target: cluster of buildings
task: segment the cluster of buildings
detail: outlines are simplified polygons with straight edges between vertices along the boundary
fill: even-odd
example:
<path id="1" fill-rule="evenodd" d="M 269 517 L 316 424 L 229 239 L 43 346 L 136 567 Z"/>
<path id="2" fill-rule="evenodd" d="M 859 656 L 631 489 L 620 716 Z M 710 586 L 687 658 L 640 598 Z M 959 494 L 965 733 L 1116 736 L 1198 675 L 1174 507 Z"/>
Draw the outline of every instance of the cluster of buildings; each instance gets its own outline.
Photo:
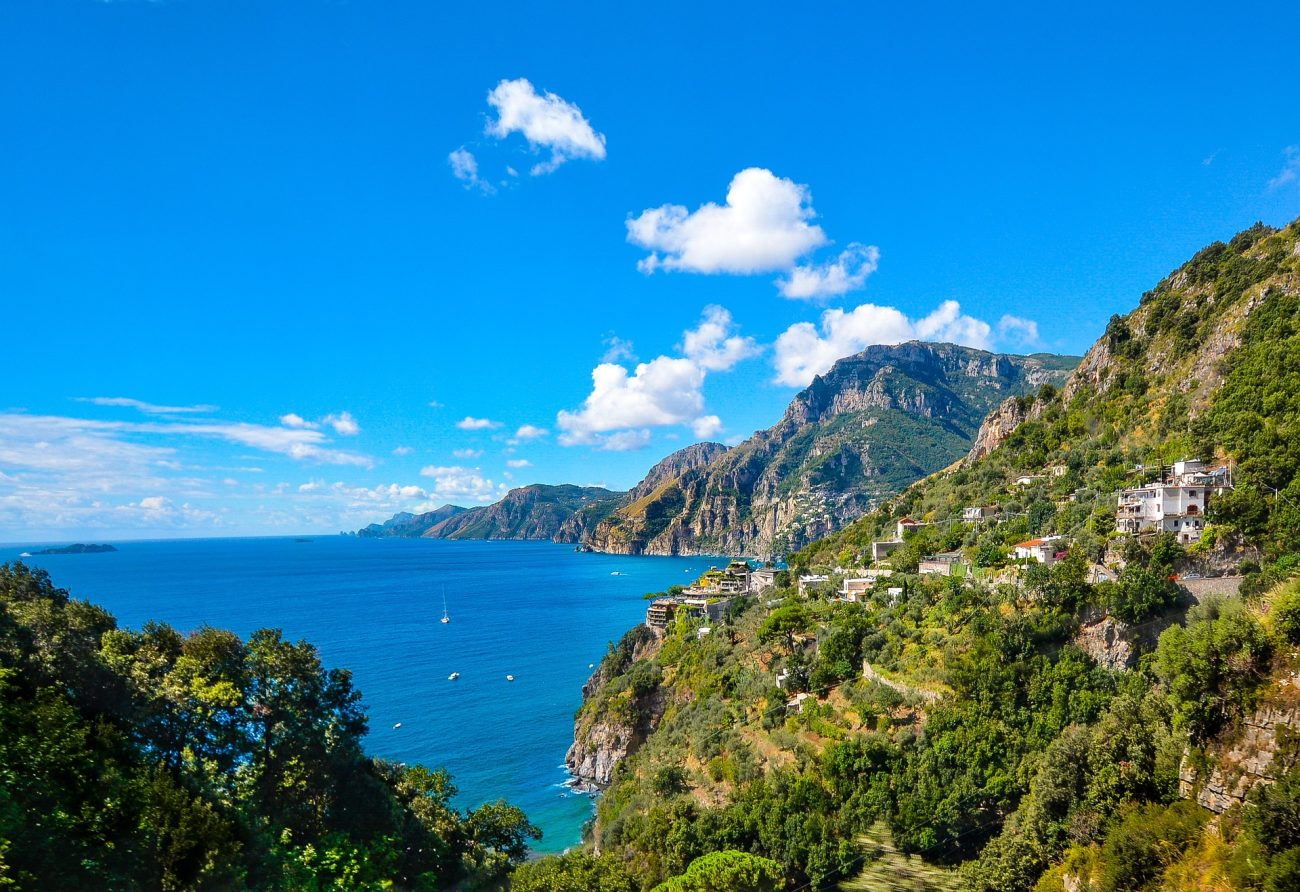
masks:
<path id="1" fill-rule="evenodd" d="M 733 561 L 724 570 L 713 566 L 694 585 L 675 594 L 655 599 L 647 608 L 646 625 L 661 634 L 680 611 L 692 618 L 715 621 L 723 617 L 735 598 L 757 594 L 775 585 L 776 570 L 771 568 L 751 568 L 745 561 Z"/>

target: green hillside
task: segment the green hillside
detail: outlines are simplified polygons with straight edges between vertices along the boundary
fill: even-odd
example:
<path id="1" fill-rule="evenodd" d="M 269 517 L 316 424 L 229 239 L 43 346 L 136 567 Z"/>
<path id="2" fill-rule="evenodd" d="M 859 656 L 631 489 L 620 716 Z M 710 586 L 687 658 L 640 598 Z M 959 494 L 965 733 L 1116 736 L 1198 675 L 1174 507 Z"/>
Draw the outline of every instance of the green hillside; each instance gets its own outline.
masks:
<path id="1" fill-rule="evenodd" d="M 1279 231 L 1260 226 L 1206 249 L 1144 296 L 1134 312 L 1114 319 L 1065 385 L 1007 401 L 987 420 L 967 460 L 917 483 L 865 518 L 791 556 L 775 590 L 738 602 L 706 632 L 682 614 L 653 646 L 630 638 L 593 677 L 578 726 L 608 735 L 653 716 L 654 728 L 615 769 L 591 834 L 601 856 L 573 855 L 545 867 L 555 875 L 594 865 L 632 888 L 648 889 L 713 850 L 744 850 L 778 862 L 786 889 L 1164 890 L 1300 889 L 1300 555 L 1300 222 Z M 1174 533 L 1116 534 L 1116 493 L 1154 480 L 1168 463 L 1191 456 L 1231 467 L 1233 485 L 1215 493 L 1199 542 L 1180 542 Z M 871 560 L 871 542 L 893 539 L 898 519 L 922 521 L 881 569 L 892 571 L 854 604 L 836 597 L 840 568 L 860 575 Z M 1062 559 L 1050 565 L 1015 558 L 1012 546 L 1029 537 L 1057 535 Z M 949 576 L 916 574 L 921 559 L 944 550 L 963 570 Z M 964 508 L 997 506 L 997 517 L 965 522 Z M 831 576 L 800 593 L 792 583 L 803 573 Z M 1216 585 L 1240 595 L 1207 594 Z"/>

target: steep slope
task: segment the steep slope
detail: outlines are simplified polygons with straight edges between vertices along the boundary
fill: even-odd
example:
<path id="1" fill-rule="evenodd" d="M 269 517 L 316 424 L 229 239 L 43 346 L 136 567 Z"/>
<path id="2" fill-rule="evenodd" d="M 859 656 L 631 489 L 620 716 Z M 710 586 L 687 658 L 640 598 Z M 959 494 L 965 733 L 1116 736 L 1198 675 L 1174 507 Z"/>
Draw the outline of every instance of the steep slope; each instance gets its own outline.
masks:
<path id="1" fill-rule="evenodd" d="M 870 510 L 880 499 L 960 458 L 968 449 L 982 418 L 1005 397 L 1037 391 L 1043 384 L 1060 384 L 1074 361 L 1066 357 L 1000 355 L 953 345 L 912 342 L 895 346 L 875 346 L 839 362 L 794 399 L 778 424 L 736 447 L 672 476 L 653 472 L 630 493 L 629 502 L 597 526 L 585 544 L 593 550 L 616 553 L 676 554 L 707 553 L 778 556 L 839 528 Z"/>
<path id="2" fill-rule="evenodd" d="M 457 513 L 426 529 L 421 535 L 426 538 L 453 539 L 528 539 L 575 543 L 611 511 L 615 508 L 623 494 L 598 487 L 585 487 L 568 484 L 558 485 L 533 484 L 511 490 L 497 503 Z"/>
<path id="3" fill-rule="evenodd" d="M 1300 511 L 1287 506 L 1300 505 L 1300 228 L 1298 221 L 1279 231 L 1260 224 L 1203 250 L 1145 294 L 1131 314 L 1114 316 L 1060 392 L 1007 400 L 985 420 L 962 467 L 911 486 L 879 511 L 814 545 L 800 560 L 819 564 L 847 550 L 863 555 L 873 539 L 892 538 L 895 520 L 906 515 L 941 525 L 958 517 L 963 506 L 999 504 L 1008 512 L 1024 512 L 1017 528 L 1026 535 L 1072 534 L 1100 559 L 1113 524 L 1115 492 L 1123 487 L 1146 481 L 1159 466 L 1189 456 L 1234 464 L 1235 490 L 1217 501 L 1212 518 L 1224 538 L 1245 536 L 1275 553 L 1300 548 Z M 1042 475 L 1029 486 L 1011 485 L 1019 475 Z M 918 541 L 917 547 L 947 547 L 937 540 Z"/>
<path id="4" fill-rule="evenodd" d="M 914 887 L 1007 892 L 1076 892 L 1081 889 L 1262 890 L 1300 888 L 1300 425 L 1300 226 L 1299 221 L 1280 231 L 1258 226 L 1204 250 L 1146 295 L 1131 314 L 1115 317 L 1066 387 L 1003 403 L 984 425 L 967 460 L 919 481 L 856 523 L 793 556 L 790 573 L 863 566 L 871 539 L 889 537 L 904 514 L 925 521 L 890 558 L 891 581 L 852 604 L 788 586 L 740 604 L 721 621 L 675 623 L 641 659 L 611 657 L 591 679 L 576 729 L 575 750 L 619 759 L 596 764 L 610 779 L 592 832 L 599 851 L 648 887 L 673 871 L 684 839 L 692 854 L 733 847 L 781 861 L 789 888 L 898 888 L 900 873 L 869 874 L 893 848 L 923 858 L 931 875 Z M 1190 455 L 1232 464 L 1234 490 L 1216 494 L 1202 542 L 1184 547 L 1171 538 L 1115 536 L 1115 490 L 1150 480 L 1154 467 Z M 1210 599 L 1188 610 L 1173 581 L 1187 567 L 1249 552 L 1240 598 Z M 1145 659 L 1105 666 L 1081 639 L 1099 615 L 1139 630 L 1167 626 Z M 1010 546 L 1028 535 L 1062 534 L 1066 556 L 1050 566 L 1013 560 Z M 916 557 L 935 551 L 960 552 L 972 572 L 950 577 L 917 574 Z M 999 518 L 964 523 L 963 508 L 995 504 Z M 652 732 L 632 737 L 630 718 L 654 720 Z M 1089 565 L 1101 560 L 1113 578 L 1093 583 Z"/>
<path id="5" fill-rule="evenodd" d="M 429 512 L 414 514 L 407 512 L 400 512 L 388 520 L 382 523 L 371 524 L 357 531 L 356 536 L 366 538 L 381 538 L 385 537 L 408 538 L 418 537 L 431 527 L 449 518 L 466 511 L 463 507 L 448 504 Z"/>

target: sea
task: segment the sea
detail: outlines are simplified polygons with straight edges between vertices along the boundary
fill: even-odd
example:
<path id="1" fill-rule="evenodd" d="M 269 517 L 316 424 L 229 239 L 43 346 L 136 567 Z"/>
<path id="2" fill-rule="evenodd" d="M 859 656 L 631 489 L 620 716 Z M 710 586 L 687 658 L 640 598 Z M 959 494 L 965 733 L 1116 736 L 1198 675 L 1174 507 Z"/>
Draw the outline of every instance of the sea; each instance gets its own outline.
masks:
<path id="1" fill-rule="evenodd" d="M 612 643 L 644 618 L 646 593 L 689 582 L 724 558 L 634 557 L 579 553 L 572 546 L 546 542 L 368 539 L 337 536 L 115 541 L 116 552 L 25 557 L 26 564 L 47 569 L 56 585 L 110 610 L 124 627 L 137 628 L 154 619 L 186 632 L 207 625 L 247 635 L 260 628 L 280 628 L 288 638 L 313 642 L 326 666 L 350 668 L 369 717 L 368 753 L 393 761 L 447 768 L 459 792 L 454 802 L 463 809 L 502 798 L 522 808 L 544 835 L 533 847 L 537 853 L 558 852 L 577 844 L 594 808 L 591 798 L 568 787 L 564 763 L 583 684 Z M 11 561 L 44 545 L 0 545 L 0 561 Z"/>

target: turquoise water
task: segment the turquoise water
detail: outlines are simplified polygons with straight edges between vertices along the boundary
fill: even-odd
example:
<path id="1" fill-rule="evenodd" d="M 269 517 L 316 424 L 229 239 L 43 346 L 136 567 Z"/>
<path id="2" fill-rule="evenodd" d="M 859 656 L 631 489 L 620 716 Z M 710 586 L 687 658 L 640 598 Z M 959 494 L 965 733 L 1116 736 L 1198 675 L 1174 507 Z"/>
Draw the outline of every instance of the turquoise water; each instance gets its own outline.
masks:
<path id="1" fill-rule="evenodd" d="M 370 717 L 367 751 L 390 760 L 447 767 L 460 791 L 457 804 L 465 808 L 502 797 L 521 807 L 544 832 L 538 851 L 559 851 L 578 842 L 582 825 L 591 815 L 591 800 L 564 788 L 563 757 L 571 741 L 573 716 L 581 701 L 581 686 L 610 643 L 644 618 L 643 593 L 690 580 L 721 559 L 607 556 L 575 553 L 572 547 L 550 543 L 363 539 L 329 536 L 298 543 L 292 537 L 123 542 L 114 553 L 30 557 L 24 561 L 49 571 L 55 584 L 111 610 L 122 625 L 134 628 L 155 619 L 188 631 L 206 623 L 246 635 L 262 627 L 279 627 L 292 639 L 306 638 L 317 646 L 325 665 L 351 668 Z M 0 562 L 35 547 L 0 546 Z M 444 586 L 452 623 L 441 624 Z"/>

